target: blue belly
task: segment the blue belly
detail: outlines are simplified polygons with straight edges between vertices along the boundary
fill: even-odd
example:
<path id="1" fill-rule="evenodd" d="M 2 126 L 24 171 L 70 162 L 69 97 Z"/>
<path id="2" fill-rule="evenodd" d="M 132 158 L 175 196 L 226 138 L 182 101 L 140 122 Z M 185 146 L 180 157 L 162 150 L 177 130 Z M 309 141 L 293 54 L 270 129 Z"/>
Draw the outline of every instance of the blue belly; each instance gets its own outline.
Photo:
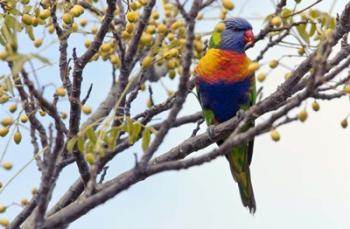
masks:
<path id="1" fill-rule="evenodd" d="M 243 105 L 249 104 L 249 98 L 248 94 L 251 80 L 248 78 L 245 80 L 238 82 L 230 83 L 224 82 L 212 83 L 210 84 L 198 78 L 196 79 L 197 90 L 200 92 L 202 107 L 209 110 L 213 111 L 215 115 L 216 121 L 220 122 L 224 122 L 233 117 L 240 108 L 242 104 Z"/>

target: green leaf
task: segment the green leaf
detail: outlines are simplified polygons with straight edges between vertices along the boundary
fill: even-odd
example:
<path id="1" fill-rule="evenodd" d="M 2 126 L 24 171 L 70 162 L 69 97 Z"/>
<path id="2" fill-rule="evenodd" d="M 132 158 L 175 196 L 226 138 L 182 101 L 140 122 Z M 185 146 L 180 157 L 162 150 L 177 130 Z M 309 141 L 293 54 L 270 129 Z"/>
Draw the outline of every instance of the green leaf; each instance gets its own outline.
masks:
<path id="1" fill-rule="evenodd" d="M 329 25 L 329 28 L 334 29 L 335 29 L 336 25 L 336 19 L 334 18 L 332 18 Z"/>
<path id="2" fill-rule="evenodd" d="M 309 33 L 310 38 L 311 37 L 315 34 L 316 30 L 316 28 L 317 28 L 315 23 L 312 23 L 311 26 Z"/>
<path id="3" fill-rule="evenodd" d="M 4 39 L 0 33 L 0 44 L 3 46 L 5 46 L 6 43 Z"/>
<path id="4" fill-rule="evenodd" d="M 133 120 L 129 118 L 127 118 L 127 124 L 126 128 L 127 126 L 126 130 L 128 134 L 128 140 L 129 144 L 133 144 Z"/>
<path id="5" fill-rule="evenodd" d="M 109 131 L 109 135 L 107 140 L 108 148 L 111 150 L 116 146 L 117 140 L 119 136 L 120 132 L 120 129 L 118 127 L 114 127 Z"/>
<path id="6" fill-rule="evenodd" d="M 79 151 L 79 152 L 83 153 L 84 151 L 84 147 L 85 149 L 84 145 L 85 141 L 84 135 L 82 135 L 78 136 L 77 146 Z"/>
<path id="7" fill-rule="evenodd" d="M 141 123 L 137 122 L 135 122 L 133 126 L 132 139 L 133 143 L 134 142 L 137 140 L 142 128 L 142 127 Z"/>
<path id="8" fill-rule="evenodd" d="M 27 14 L 31 11 L 32 7 L 33 6 L 27 5 L 26 4 L 23 8 L 23 14 Z"/>
<path id="9" fill-rule="evenodd" d="M 6 77 L 3 81 L 2 83 L 2 87 L 6 89 L 7 91 L 11 91 L 10 92 L 14 97 L 13 85 L 12 81 L 10 77 Z"/>
<path id="10" fill-rule="evenodd" d="M 8 57 L 8 59 L 13 61 L 13 66 L 11 70 L 12 70 L 13 77 L 14 76 L 15 76 L 22 71 L 24 65 L 27 60 L 29 60 L 28 56 L 19 54 L 15 54 Z"/>
<path id="11" fill-rule="evenodd" d="M 86 135 L 90 141 L 94 144 L 96 144 L 97 140 L 97 138 L 93 128 L 91 127 L 93 126 L 89 126 L 86 130 Z"/>
<path id="12" fill-rule="evenodd" d="M 20 32 L 23 28 L 23 27 L 14 17 L 10 15 L 6 15 L 5 18 L 5 22 L 9 28 L 14 30 L 18 32 Z"/>
<path id="13" fill-rule="evenodd" d="M 149 146 L 151 138 L 151 132 L 149 128 L 145 128 L 143 132 L 142 143 L 142 148 L 144 152 L 146 152 Z"/>
<path id="14" fill-rule="evenodd" d="M 73 137 L 68 141 L 66 146 L 68 153 L 72 153 L 75 145 L 76 145 L 76 144 L 78 140 L 78 136 L 75 136 Z"/>
<path id="15" fill-rule="evenodd" d="M 14 8 L 12 8 L 12 9 L 8 11 L 11 15 L 20 16 L 21 14 L 22 13 L 18 10 Z"/>
<path id="16" fill-rule="evenodd" d="M 305 42 L 309 44 L 309 42 L 310 42 L 308 33 L 306 31 L 306 25 L 302 24 L 300 25 L 299 25 L 296 27 L 298 32 L 300 36 Z"/>
<path id="17" fill-rule="evenodd" d="M 31 40 L 34 41 L 35 39 L 34 32 L 33 31 L 33 27 L 31 26 L 27 26 L 26 24 L 25 29 L 25 30 Z"/>
<path id="18" fill-rule="evenodd" d="M 29 56 L 30 58 L 34 58 L 40 61 L 44 64 L 51 64 L 51 61 L 50 63 L 49 59 L 46 58 L 37 54 L 30 54 Z"/>

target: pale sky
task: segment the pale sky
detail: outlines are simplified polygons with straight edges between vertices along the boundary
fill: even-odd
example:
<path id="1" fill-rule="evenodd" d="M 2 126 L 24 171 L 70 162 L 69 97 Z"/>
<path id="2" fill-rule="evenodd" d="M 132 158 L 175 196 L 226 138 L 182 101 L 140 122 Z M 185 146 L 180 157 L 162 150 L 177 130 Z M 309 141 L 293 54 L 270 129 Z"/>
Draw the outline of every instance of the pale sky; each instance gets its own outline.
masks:
<path id="1" fill-rule="evenodd" d="M 211 163 L 184 171 L 163 173 L 152 177 L 137 184 L 75 222 L 69 228 L 75 229 L 84 228 L 158 229 L 187 229 L 238 228 L 261 229 L 281 229 L 310 228 L 327 229 L 332 228 L 341 229 L 350 228 L 350 219 L 347 214 L 350 210 L 350 152 L 349 129 L 342 129 L 338 123 L 349 113 L 349 99 L 345 98 L 331 102 L 321 102 L 321 110 L 317 113 L 311 111 L 309 102 L 309 119 L 304 123 L 295 123 L 280 129 L 281 139 L 279 143 L 272 142 L 268 134 L 257 138 L 251 168 L 252 180 L 258 209 L 254 216 L 250 215 L 247 209 L 242 207 L 237 186 L 232 179 L 227 162 L 224 158 L 219 158 Z M 29 197 L 31 188 L 38 184 L 40 177 L 33 164 L 8 187 L 0 196 L 0 203 L 9 204 L 13 201 L 18 201 L 23 197 Z M 111 82 L 110 69 L 102 65 L 89 67 L 84 77 L 85 88 L 92 82 L 94 83 L 93 99 L 89 104 L 95 105 L 104 98 L 106 85 Z M 32 152 L 28 150 L 30 142 L 24 138 L 24 143 L 19 146 L 11 144 L 5 159 L 13 162 L 15 167 L 11 173 L 0 170 L 0 179 L 3 183 L 31 158 Z M 241 16 L 256 17 L 272 12 L 272 5 L 270 0 L 248 1 Z M 136 148 L 127 152 L 112 163 L 107 176 L 111 177 L 130 167 L 133 159 L 132 154 L 139 149 Z M 171 132 L 171 136 L 180 137 L 168 137 L 159 152 L 163 152 L 181 142 L 181 136 L 190 136 L 194 126 L 190 125 L 181 130 Z M 54 200 L 77 178 L 70 175 L 76 171 L 74 164 L 61 175 L 54 196 Z M 275 89 L 282 81 L 285 69 L 279 68 L 270 75 L 264 84 L 267 93 Z M 183 114 L 188 114 L 199 111 L 200 107 L 194 97 L 190 96 L 186 104 Z M 43 80 L 52 81 L 52 70 L 57 71 L 57 66 L 53 69 L 44 69 L 39 73 Z M 333 12 L 340 12 L 347 0 L 337 0 Z M 281 56 L 281 48 L 268 53 L 267 60 Z M 328 10 L 333 0 L 324 0 L 319 9 Z M 251 20 L 256 34 L 261 27 L 262 21 Z M 7 217 L 11 217 L 19 211 L 17 206 L 8 209 Z M 235 1 L 237 11 L 233 11 L 232 15 L 236 15 L 243 1 Z M 257 56 L 257 51 L 253 49 L 248 52 L 251 57 Z M 216 21 L 211 21 L 205 26 L 214 26 Z M 175 88 L 170 81 L 165 81 L 168 86 Z M 287 62 L 291 67 L 295 62 Z M 144 97 L 138 101 L 144 103 Z M 5 141 L 0 139 L 2 146 Z"/>

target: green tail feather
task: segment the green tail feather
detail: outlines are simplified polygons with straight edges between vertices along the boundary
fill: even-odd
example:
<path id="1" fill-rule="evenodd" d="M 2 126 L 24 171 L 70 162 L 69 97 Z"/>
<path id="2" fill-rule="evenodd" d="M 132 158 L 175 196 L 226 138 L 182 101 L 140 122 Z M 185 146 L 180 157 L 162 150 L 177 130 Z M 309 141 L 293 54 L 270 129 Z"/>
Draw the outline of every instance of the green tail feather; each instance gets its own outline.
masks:
<path id="1" fill-rule="evenodd" d="M 247 162 L 247 155 L 241 151 L 244 146 L 233 149 L 227 156 L 227 158 L 229 162 L 232 175 L 234 179 L 238 184 L 241 198 L 243 205 L 249 209 L 250 213 L 254 214 L 256 210 L 256 204 L 252 185 L 250 175 L 249 165 Z"/>

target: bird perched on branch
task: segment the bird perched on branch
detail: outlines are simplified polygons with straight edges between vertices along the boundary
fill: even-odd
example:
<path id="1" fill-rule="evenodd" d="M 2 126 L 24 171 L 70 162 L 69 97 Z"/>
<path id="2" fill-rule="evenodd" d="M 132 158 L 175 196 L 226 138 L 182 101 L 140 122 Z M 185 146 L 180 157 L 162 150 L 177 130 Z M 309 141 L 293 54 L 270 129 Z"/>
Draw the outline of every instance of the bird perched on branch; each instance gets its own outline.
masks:
<path id="1" fill-rule="evenodd" d="M 246 20 L 242 18 L 232 18 L 224 21 L 224 29 L 220 32 L 213 32 L 209 44 L 207 52 L 200 60 L 195 69 L 196 77 L 195 82 L 200 103 L 202 107 L 204 117 L 208 125 L 215 125 L 228 120 L 236 115 L 239 110 L 246 110 L 255 103 L 256 93 L 254 71 L 249 67 L 253 62 L 245 55 L 245 47 L 255 41 L 251 24 Z M 252 160 L 253 148 L 253 140 L 251 142 L 237 146 L 225 154 L 230 166 L 231 172 L 234 179 L 238 184 L 241 198 L 243 205 L 249 208 L 250 212 L 254 213 L 256 209 L 256 205 L 250 175 L 250 171 L 249 166 Z M 243 132 L 255 124 L 251 123 L 242 130 Z M 223 141 L 218 142 L 220 145 Z"/>

